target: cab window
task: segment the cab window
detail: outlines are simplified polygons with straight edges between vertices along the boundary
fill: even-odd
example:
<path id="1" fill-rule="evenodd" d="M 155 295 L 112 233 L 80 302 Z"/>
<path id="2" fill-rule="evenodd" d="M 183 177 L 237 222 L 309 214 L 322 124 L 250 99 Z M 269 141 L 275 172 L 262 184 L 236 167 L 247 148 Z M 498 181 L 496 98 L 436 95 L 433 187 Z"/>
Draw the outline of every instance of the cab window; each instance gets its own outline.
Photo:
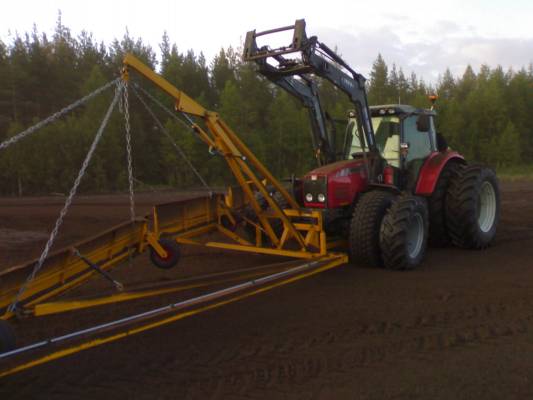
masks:
<path id="1" fill-rule="evenodd" d="M 398 117 L 394 116 L 381 116 L 372 118 L 375 135 L 376 145 L 382 156 L 388 161 L 389 165 L 396 167 L 399 167 L 400 161 L 400 121 Z"/>
<path id="2" fill-rule="evenodd" d="M 416 114 L 408 117 L 404 121 L 404 142 L 408 143 L 409 145 L 408 153 L 406 158 L 406 162 L 423 159 L 427 157 L 431 153 L 432 149 L 430 137 L 430 132 L 419 132 L 416 124 L 417 118 Z"/>

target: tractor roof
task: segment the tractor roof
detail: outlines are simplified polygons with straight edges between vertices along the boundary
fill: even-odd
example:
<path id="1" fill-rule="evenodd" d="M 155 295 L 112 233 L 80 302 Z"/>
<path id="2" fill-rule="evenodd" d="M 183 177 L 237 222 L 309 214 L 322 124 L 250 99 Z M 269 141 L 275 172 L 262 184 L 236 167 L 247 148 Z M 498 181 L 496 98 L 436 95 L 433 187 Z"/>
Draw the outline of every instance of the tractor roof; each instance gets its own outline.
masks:
<path id="1" fill-rule="evenodd" d="M 435 115 L 436 113 L 435 111 L 427 109 L 423 109 L 412 107 L 414 106 L 399 104 L 390 104 L 386 105 L 382 105 L 370 106 L 370 109 L 372 116 L 378 116 L 384 113 L 379 111 L 384 110 L 386 114 L 426 114 Z"/>

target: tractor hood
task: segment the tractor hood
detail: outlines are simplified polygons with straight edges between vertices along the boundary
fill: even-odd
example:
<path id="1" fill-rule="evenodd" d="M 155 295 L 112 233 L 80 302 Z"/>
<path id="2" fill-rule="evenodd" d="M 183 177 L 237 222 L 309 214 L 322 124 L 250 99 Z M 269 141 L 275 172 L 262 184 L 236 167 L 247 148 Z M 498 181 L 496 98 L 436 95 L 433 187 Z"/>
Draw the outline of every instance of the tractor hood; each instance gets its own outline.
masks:
<path id="1" fill-rule="evenodd" d="M 305 175 L 303 181 L 303 190 L 304 206 L 314 208 L 333 208 L 350 206 L 358 194 L 366 188 L 367 184 L 367 176 L 364 159 L 356 159 L 354 160 L 344 160 L 316 168 Z"/>
<path id="2" fill-rule="evenodd" d="M 310 179 L 312 175 L 323 176 L 334 176 L 340 174 L 345 175 L 353 173 L 358 173 L 362 168 L 364 171 L 364 163 L 365 163 L 363 159 L 359 159 L 353 160 L 344 160 L 333 163 L 316 168 L 312 170 L 305 175 L 304 179 Z"/>

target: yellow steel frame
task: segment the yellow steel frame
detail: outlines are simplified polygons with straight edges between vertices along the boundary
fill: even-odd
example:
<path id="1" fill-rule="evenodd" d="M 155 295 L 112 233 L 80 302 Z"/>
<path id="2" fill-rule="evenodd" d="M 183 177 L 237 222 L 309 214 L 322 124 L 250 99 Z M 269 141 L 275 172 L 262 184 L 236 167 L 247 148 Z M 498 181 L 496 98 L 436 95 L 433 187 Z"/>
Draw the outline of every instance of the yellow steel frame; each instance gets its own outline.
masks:
<path id="1" fill-rule="evenodd" d="M 18 310 L 30 315 L 41 316 L 160 295 L 266 275 L 266 270 L 237 271 L 240 275 L 187 283 L 181 282 L 141 290 L 129 291 L 83 300 L 47 301 L 86 282 L 98 272 L 76 256 L 76 249 L 101 270 L 106 271 L 125 261 L 150 249 L 161 257 L 168 256 L 160 241 L 162 236 L 173 236 L 177 243 L 199 245 L 223 249 L 317 260 L 320 266 L 230 297 L 190 310 L 124 330 L 107 337 L 84 342 L 0 371 L 0 378 L 83 350 L 107 343 L 243 299 L 347 263 L 347 254 L 328 252 L 343 242 L 328 242 L 323 227 L 323 217 L 320 211 L 301 209 L 297 203 L 228 126 L 213 112 L 207 110 L 168 82 L 130 54 L 124 60 L 123 80 L 129 80 L 129 68 L 134 69 L 168 94 L 175 100 L 176 110 L 201 119 L 207 128 L 207 132 L 195 123 L 192 127 L 204 142 L 223 156 L 240 186 L 234 188 L 230 187 L 225 194 L 219 193 L 154 206 L 151 214 L 135 221 L 124 223 L 71 247 L 57 251 L 47 258 L 41 272 L 29 283 L 26 278 L 33 268 L 35 261 L 0 272 L 0 319 L 7 319 L 14 315 L 8 309 L 21 285 L 28 284 L 19 298 Z M 258 221 L 247 221 L 255 226 L 255 240 L 242 235 L 240 227 L 244 207 L 250 206 L 255 211 Z M 283 210 L 267 191 L 266 185 L 272 185 L 285 199 L 290 208 Z M 259 191 L 269 204 L 269 210 L 263 210 L 254 196 L 254 191 Z M 282 221 L 283 232 L 275 232 L 270 222 L 274 219 Z M 277 263 L 276 268 L 283 269 L 288 267 Z"/>
<path id="2" fill-rule="evenodd" d="M 246 197 L 257 216 L 263 231 L 278 250 L 280 255 L 285 255 L 283 248 L 288 238 L 292 238 L 298 243 L 302 258 L 308 258 L 309 244 L 290 220 L 290 216 L 301 216 L 297 215 L 284 213 L 277 202 L 270 196 L 266 188 L 267 183 L 272 185 L 276 191 L 280 193 L 295 212 L 299 212 L 300 208 L 298 204 L 281 184 L 268 170 L 220 117 L 217 113 L 207 110 L 152 70 L 131 54 L 127 54 L 124 59 L 123 79 L 129 79 L 129 68 L 133 69 L 171 96 L 175 101 L 176 110 L 201 119 L 207 127 L 207 131 L 203 130 L 198 124 L 194 124 L 193 128 L 204 142 L 211 148 L 216 149 L 217 153 L 222 154 Z M 270 222 L 270 218 L 276 218 L 281 220 L 284 226 L 285 241 L 275 233 Z M 259 191 L 266 200 L 271 210 L 267 214 L 261 208 L 253 193 L 252 187 Z M 265 250 L 262 246 L 256 246 L 259 253 Z M 249 246 L 240 250 L 249 251 Z M 295 255 L 296 251 L 290 251 L 290 255 Z M 261 243 L 261 239 L 257 238 L 256 243 Z"/>
<path id="3" fill-rule="evenodd" d="M 176 110 L 202 120 L 208 130 L 202 129 L 196 122 L 192 127 L 206 144 L 223 156 L 240 186 L 229 188 L 225 194 L 219 193 L 155 206 L 151 214 L 132 223 L 127 222 L 67 249 L 60 250 L 48 257 L 40 274 L 28 284 L 18 303 L 23 312 L 35 315 L 41 315 L 90 306 L 128 300 L 180 290 L 176 288 L 140 293 L 123 293 L 87 302 L 44 303 L 52 298 L 84 283 L 97 272 L 75 256 L 74 247 L 102 270 L 109 270 L 128 258 L 141 254 L 149 248 L 161 257 L 166 257 L 167 253 L 158 240 L 163 236 L 173 236 L 178 243 L 198 245 L 229 250 L 284 256 L 302 259 L 337 258 L 339 254 L 328 253 L 337 243 L 328 243 L 323 227 L 322 212 L 313 210 L 303 210 L 287 191 L 217 114 L 207 110 L 134 57 L 129 53 L 124 59 L 123 79 L 128 81 L 130 68 L 139 73 L 172 97 L 175 101 Z M 6 319 L 14 315 L 6 310 L 36 262 L 35 261 L 0 272 L 0 318 Z M 250 206 L 256 212 L 258 222 L 248 221 L 256 226 L 254 240 L 242 234 L 240 229 L 229 229 L 228 225 L 238 228 L 242 215 L 243 208 Z M 282 209 L 266 190 L 269 184 L 284 197 L 290 208 Z M 254 196 L 254 191 L 259 191 L 267 201 L 269 209 L 263 210 Z M 282 221 L 283 232 L 275 232 L 270 222 L 275 219 Z M 216 233 L 215 238 L 205 235 L 209 233 Z"/>

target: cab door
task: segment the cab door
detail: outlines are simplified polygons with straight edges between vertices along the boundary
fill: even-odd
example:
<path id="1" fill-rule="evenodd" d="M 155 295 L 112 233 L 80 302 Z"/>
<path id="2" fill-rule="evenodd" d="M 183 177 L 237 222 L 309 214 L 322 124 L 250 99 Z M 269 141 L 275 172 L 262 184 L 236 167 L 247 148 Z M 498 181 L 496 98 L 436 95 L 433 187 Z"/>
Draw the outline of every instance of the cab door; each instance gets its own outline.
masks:
<path id="1" fill-rule="evenodd" d="M 413 189 L 416 185 L 421 168 L 425 160 L 433 151 L 434 144 L 433 144 L 431 128 L 432 126 L 432 117 L 428 116 L 427 130 L 421 130 L 417 121 L 420 115 L 411 115 L 403 119 L 402 128 L 402 144 L 406 144 L 407 148 L 402 155 L 403 168 L 405 175 L 406 188 Z"/>

